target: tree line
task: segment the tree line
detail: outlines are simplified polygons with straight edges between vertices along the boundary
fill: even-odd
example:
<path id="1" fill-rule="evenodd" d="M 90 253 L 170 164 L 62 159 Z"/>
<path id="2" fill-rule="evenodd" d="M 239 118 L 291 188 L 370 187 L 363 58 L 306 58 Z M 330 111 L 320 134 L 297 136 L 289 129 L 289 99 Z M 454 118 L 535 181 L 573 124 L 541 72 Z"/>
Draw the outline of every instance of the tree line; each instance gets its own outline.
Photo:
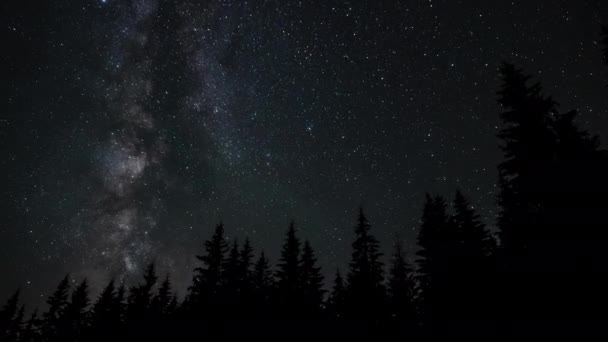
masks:
<path id="1" fill-rule="evenodd" d="M 19 291 L 10 297 L 0 311 L 0 340 L 5 341 L 105 341 L 112 338 L 141 337 L 260 335 L 310 335 L 407 336 L 511 334 L 606 334 L 608 296 L 608 153 L 600 148 L 599 138 L 578 127 L 575 121 L 577 111 L 560 112 L 558 104 L 521 70 L 510 64 L 501 67 L 502 85 L 498 92 L 502 127 L 498 135 L 505 160 L 499 164 L 498 235 L 491 234 L 463 193 L 457 190 L 450 207 L 444 197 L 427 194 L 422 212 L 414 265 L 409 263 L 400 240 L 396 237 L 392 254 L 385 258 L 362 207 L 356 220 L 351 259 L 344 274 L 337 270 L 331 282 L 324 279 L 312 245 L 300 239 L 292 222 L 287 230 L 279 259 L 274 268 L 262 250 L 257 257 L 249 240 L 228 242 L 221 222 L 204 246 L 187 293 L 181 301 L 174 291 L 169 276 L 160 279 L 152 263 L 146 268 L 140 283 L 129 287 L 112 279 L 95 299 L 91 299 L 87 279 L 72 287 L 66 275 L 47 299 L 48 309 L 40 315 L 36 310 L 26 317 L 24 306 L 19 304 Z M 603 28 L 604 60 L 608 66 L 608 28 Z"/>

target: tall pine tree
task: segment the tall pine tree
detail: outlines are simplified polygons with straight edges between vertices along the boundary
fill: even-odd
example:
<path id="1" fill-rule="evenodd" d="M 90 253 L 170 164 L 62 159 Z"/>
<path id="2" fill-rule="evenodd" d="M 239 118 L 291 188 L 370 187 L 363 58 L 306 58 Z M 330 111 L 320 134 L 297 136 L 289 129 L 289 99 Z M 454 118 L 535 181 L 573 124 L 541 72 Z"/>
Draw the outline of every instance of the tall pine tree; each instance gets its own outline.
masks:
<path id="1" fill-rule="evenodd" d="M 333 286 L 330 294 L 328 302 L 328 306 L 329 316 L 334 320 L 338 321 L 344 318 L 347 297 L 346 289 L 346 285 L 339 269 L 337 269 L 335 274 Z"/>
<path id="2" fill-rule="evenodd" d="M 115 301 L 117 300 L 117 295 L 114 278 L 104 288 L 93 305 L 91 312 L 91 323 L 90 338 L 101 341 L 106 340 L 113 336 L 117 336 L 120 332 L 120 330 L 122 315 L 117 310 Z"/>
<path id="3" fill-rule="evenodd" d="M 86 278 L 73 290 L 70 302 L 66 305 L 64 313 L 60 319 L 61 321 L 60 327 L 62 340 L 69 341 L 78 341 L 83 339 L 85 332 L 89 325 L 89 314 L 88 309 L 90 302 L 88 295 L 89 294 L 88 282 Z"/>
<path id="4" fill-rule="evenodd" d="M 142 283 L 131 287 L 129 292 L 127 309 L 126 314 L 126 320 L 129 328 L 128 335 L 135 336 L 150 335 L 150 328 L 149 324 L 151 319 L 151 314 L 150 309 L 153 296 L 153 290 L 158 280 L 154 263 L 150 263 L 145 270 Z"/>
<path id="5" fill-rule="evenodd" d="M 394 248 L 390 266 L 387 292 L 389 301 L 389 311 L 391 323 L 392 333 L 404 335 L 411 335 L 416 324 L 415 307 L 415 287 L 413 274 L 413 270 L 406 260 L 406 256 L 400 238 L 397 236 L 394 243 Z"/>
<path id="6" fill-rule="evenodd" d="M 63 316 L 68 303 L 68 299 L 70 287 L 69 282 L 69 275 L 66 275 L 61 281 L 52 295 L 47 299 L 48 309 L 43 315 L 42 328 L 42 333 L 46 339 L 53 340 L 59 339 L 59 336 L 61 324 L 61 319 Z"/>
<path id="7" fill-rule="evenodd" d="M 302 250 L 301 267 L 301 275 L 300 284 L 305 313 L 309 317 L 318 317 L 322 308 L 324 291 L 323 288 L 323 277 L 321 273 L 321 268 L 317 266 L 317 260 L 314 254 L 314 250 L 307 239 Z"/>
<path id="8" fill-rule="evenodd" d="M 454 252 L 452 256 L 456 277 L 450 282 L 454 293 L 453 306 L 459 309 L 456 314 L 461 324 L 461 333 L 471 334 L 482 329 L 493 307 L 494 287 L 496 279 L 495 266 L 496 268 L 495 255 L 496 243 L 494 239 L 486 229 L 478 214 L 470 203 L 461 192 L 457 190 L 453 203 L 454 214 L 450 218 L 451 228 L 455 230 Z"/>
<path id="9" fill-rule="evenodd" d="M 419 251 L 417 253 L 418 272 L 417 276 L 420 288 L 418 299 L 419 303 L 422 308 L 421 317 L 427 331 L 431 333 L 443 331 L 447 328 L 446 323 L 455 317 L 451 316 L 453 307 L 454 293 L 451 287 L 451 283 L 457 276 L 454 268 L 457 264 L 454 259 L 456 243 L 453 226 L 449 222 L 449 218 L 446 211 L 446 200 L 440 196 L 434 197 L 426 193 L 426 195 L 418 238 Z"/>
<path id="10" fill-rule="evenodd" d="M 374 329 L 378 327 L 379 323 L 382 318 L 384 310 L 385 290 L 383 285 L 384 277 L 383 263 L 380 259 L 382 255 L 379 248 L 379 243 L 375 237 L 370 233 L 371 227 L 364 213 L 363 208 L 359 208 L 357 223 L 355 227 L 355 239 L 352 244 L 353 250 L 349 267 L 347 293 L 347 312 L 352 320 L 356 321 L 359 328 L 363 330 L 363 333 L 368 333 L 367 329 Z"/>
<path id="11" fill-rule="evenodd" d="M 202 310 L 204 306 L 216 307 L 220 304 L 216 301 L 220 295 L 225 264 L 226 254 L 228 250 L 228 246 L 224 236 L 224 225 L 221 223 L 216 226 L 213 236 L 209 240 L 205 242 L 205 254 L 196 256 L 202 265 L 194 269 L 193 283 L 189 289 L 188 304 L 196 310 Z"/>
<path id="12" fill-rule="evenodd" d="M 273 291 L 275 286 L 273 273 L 271 269 L 269 260 L 266 257 L 263 250 L 255 263 L 252 278 L 253 304 L 255 312 L 256 320 L 261 321 L 270 319 Z"/>
<path id="13" fill-rule="evenodd" d="M 300 241 L 296 235 L 295 222 L 291 222 L 287 231 L 276 273 L 277 283 L 277 289 L 278 303 L 286 318 L 291 318 L 300 313 L 301 295 L 300 291 L 301 271 L 301 259 L 300 261 L 301 245 Z"/>

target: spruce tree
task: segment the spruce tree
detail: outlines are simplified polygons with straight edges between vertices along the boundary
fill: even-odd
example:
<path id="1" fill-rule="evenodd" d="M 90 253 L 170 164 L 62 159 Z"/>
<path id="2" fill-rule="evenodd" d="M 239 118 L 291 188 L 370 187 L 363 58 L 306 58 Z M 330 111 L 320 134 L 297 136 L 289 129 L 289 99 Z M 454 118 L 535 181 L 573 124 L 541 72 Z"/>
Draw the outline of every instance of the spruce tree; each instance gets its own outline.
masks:
<path id="1" fill-rule="evenodd" d="M 244 317 L 250 315 L 254 305 L 253 290 L 253 249 L 251 245 L 250 240 L 246 238 L 239 253 L 238 270 L 238 283 L 240 306 L 240 315 Z"/>
<path id="2" fill-rule="evenodd" d="M 73 290 L 70 302 L 66 305 L 65 310 L 61 318 L 61 331 L 60 336 L 67 341 L 77 341 L 82 339 L 86 329 L 88 328 L 89 320 L 89 316 L 88 307 L 90 303 L 88 292 L 89 292 L 87 279 L 85 279 Z"/>
<path id="3" fill-rule="evenodd" d="M 274 278 L 269 261 L 265 256 L 264 250 L 262 251 L 254 266 L 252 277 L 252 284 L 255 295 L 257 308 L 268 308 L 271 298 L 272 291 L 274 286 Z"/>
<path id="4" fill-rule="evenodd" d="M 452 256 L 457 277 L 451 282 L 454 300 L 453 305 L 460 309 L 453 314 L 459 316 L 462 329 L 469 333 L 482 328 L 480 322 L 488 320 L 487 314 L 492 311 L 493 292 L 496 279 L 495 266 L 496 242 L 487 230 L 472 206 L 460 191 L 457 191 L 453 203 L 454 213 L 450 218 L 456 237 L 454 252 Z"/>
<path id="5" fill-rule="evenodd" d="M 156 272 L 154 263 L 150 263 L 145 270 L 143 278 L 143 282 L 130 288 L 126 313 L 126 323 L 128 327 L 128 335 L 135 336 L 149 335 L 150 328 L 149 324 L 152 316 L 150 310 L 153 297 L 153 291 L 158 279 Z"/>
<path id="6" fill-rule="evenodd" d="M 418 297 L 418 301 L 423 309 L 421 313 L 424 324 L 429 332 L 438 331 L 445 328 L 441 323 L 449 319 L 449 310 L 452 306 L 453 293 L 450 287 L 452 280 L 456 278 L 454 274 L 454 257 L 455 247 L 454 230 L 448 219 L 445 200 L 439 196 L 433 198 L 430 194 L 426 194 L 418 240 L 419 249 L 417 253 L 418 270 L 417 275 L 419 286 L 421 291 Z"/>
<path id="7" fill-rule="evenodd" d="M 241 285 L 241 291 L 244 292 L 251 287 L 251 282 L 253 262 L 253 249 L 250 242 L 249 238 L 246 238 L 239 255 L 239 270 Z"/>
<path id="8" fill-rule="evenodd" d="M 314 316 L 319 314 L 322 308 L 323 296 L 324 292 L 323 287 L 323 277 L 321 273 L 321 268 L 317 266 L 317 260 L 314 254 L 314 252 L 308 240 L 306 240 L 302 249 L 301 268 L 301 276 L 300 283 L 303 303 L 305 306 L 305 314 L 309 316 Z"/>
<path id="9" fill-rule="evenodd" d="M 39 310 L 35 309 L 30 316 L 30 317 L 25 323 L 22 335 L 20 338 L 20 341 L 25 342 L 35 342 L 41 340 L 40 331 L 40 326 L 41 322 L 38 318 L 38 311 Z"/>
<path id="10" fill-rule="evenodd" d="M 301 297 L 299 285 L 301 280 L 300 241 L 297 237 L 294 222 L 291 222 L 287 231 L 285 241 L 282 248 L 277 271 L 276 271 L 278 298 L 281 309 L 284 313 L 286 318 L 299 314 L 301 301 Z"/>
<path id="11" fill-rule="evenodd" d="M 340 320 L 344 317 L 344 313 L 346 302 L 346 286 L 343 278 L 339 269 L 337 269 L 335 274 L 333 286 L 330 295 L 328 302 L 328 308 L 330 317 L 335 320 Z"/>
<path id="12" fill-rule="evenodd" d="M 47 300 L 48 308 L 47 312 L 44 313 L 42 323 L 42 334 L 46 339 L 55 340 L 59 338 L 61 319 L 65 312 L 66 307 L 68 304 L 68 298 L 70 287 L 68 274 L 61 281 L 52 295 Z"/>
<path id="13" fill-rule="evenodd" d="M 240 257 L 238 240 L 234 239 L 226 260 L 223 275 L 222 285 L 224 289 L 226 299 L 230 301 L 234 301 L 239 294 L 240 272 Z"/>
<path id="14" fill-rule="evenodd" d="M 158 288 L 157 292 L 152 299 L 150 306 L 150 319 L 152 326 L 151 330 L 153 331 L 156 336 L 168 336 L 172 333 L 171 330 L 173 328 L 171 318 L 174 309 L 170 306 L 177 304 L 173 302 L 175 298 L 172 292 L 172 287 L 168 273 L 165 278 Z"/>
<path id="15" fill-rule="evenodd" d="M 151 305 L 151 309 L 152 313 L 156 316 L 156 319 L 161 320 L 168 314 L 168 310 L 170 305 L 173 298 L 171 282 L 168 273 L 165 278 L 159 287 L 157 293 L 152 300 Z"/>
<path id="16" fill-rule="evenodd" d="M 121 330 L 125 325 L 127 305 L 126 300 L 126 289 L 124 283 L 122 283 L 116 292 L 113 303 L 112 308 L 113 316 L 115 319 L 114 323 L 118 325 L 118 329 L 116 330 Z"/>
<path id="17" fill-rule="evenodd" d="M 499 217 L 500 236 L 502 245 L 512 267 L 520 269 L 527 266 L 539 267 L 533 259 L 539 256 L 529 254 L 540 250 L 543 246 L 530 246 L 543 241 L 545 222 L 546 203 L 554 182 L 553 172 L 556 138 L 552 128 L 554 117 L 557 113 L 555 101 L 550 97 L 544 97 L 540 83 L 529 84 L 531 77 L 523 74 L 522 70 L 516 68 L 510 64 L 504 64 L 501 70 L 503 84 L 499 93 L 499 103 L 505 110 L 499 115 L 504 124 L 498 136 L 503 142 L 502 147 L 506 160 L 499 165 L 499 170 L 501 189 L 499 200 L 502 210 Z"/>
<path id="18" fill-rule="evenodd" d="M 91 337 L 97 340 L 103 340 L 108 338 L 119 329 L 121 316 L 117 314 L 115 307 L 116 306 L 115 302 L 117 294 L 116 292 L 114 278 L 104 288 L 98 298 L 93 305 L 91 312 Z"/>
<path id="19" fill-rule="evenodd" d="M 21 306 L 12 320 L 8 331 L 6 339 L 0 339 L 0 340 L 5 341 L 16 341 L 14 342 L 20 341 L 23 337 L 25 331 L 24 320 L 25 310 L 25 306 L 21 304 Z"/>
<path id="20" fill-rule="evenodd" d="M 353 249 L 351 260 L 349 266 L 347 293 L 348 303 L 348 307 L 347 312 L 350 316 L 350 318 L 360 323 L 359 329 L 368 329 L 377 327 L 383 315 L 383 309 L 385 290 L 383 285 L 384 277 L 383 264 L 380 259 L 382 255 L 379 249 L 379 244 L 375 237 L 370 233 L 371 227 L 366 217 L 362 208 L 360 208 L 355 231 L 355 240 L 352 245 Z"/>
<path id="21" fill-rule="evenodd" d="M 584 302 L 606 302 L 601 278 L 605 278 L 596 271 L 604 268 L 596 261 L 605 259 L 605 245 L 608 241 L 605 231 L 605 209 L 608 205 L 605 194 L 608 189 L 605 175 L 608 170 L 606 154 L 598 150 L 599 140 L 578 128 L 575 122 L 576 112 L 558 113 L 556 103 L 549 97 L 543 96 L 540 84 L 529 84 L 530 77 L 507 63 L 502 69 L 503 86 L 499 93 L 499 103 L 505 108 L 501 116 L 503 127 L 499 135 L 503 142 L 502 147 L 506 160 L 499 165 L 500 203 L 501 209 L 498 223 L 500 230 L 500 254 L 507 271 L 501 281 L 506 317 L 517 314 L 527 321 L 544 317 L 544 322 L 552 322 L 588 312 L 601 312 L 600 305 L 581 307 Z M 523 307 L 527 308 L 522 314 L 518 313 Z M 544 330 L 550 327 L 537 327 Z"/>
<path id="22" fill-rule="evenodd" d="M 396 334 L 412 333 L 411 329 L 415 326 L 415 310 L 414 295 L 415 287 L 413 275 L 413 270 L 406 260 L 401 241 L 398 236 L 395 239 L 393 252 L 390 266 L 387 293 L 388 294 L 390 318 L 392 322 L 391 326 Z"/>
<path id="23" fill-rule="evenodd" d="M 225 263 L 226 254 L 228 247 L 224 237 L 224 225 L 221 223 L 216 226 L 213 236 L 209 240 L 205 242 L 205 254 L 195 256 L 203 264 L 194 270 L 193 284 L 189 289 L 188 304 L 192 306 L 197 310 L 201 310 L 205 305 L 214 307 L 219 304 L 217 300 L 220 293 Z"/>

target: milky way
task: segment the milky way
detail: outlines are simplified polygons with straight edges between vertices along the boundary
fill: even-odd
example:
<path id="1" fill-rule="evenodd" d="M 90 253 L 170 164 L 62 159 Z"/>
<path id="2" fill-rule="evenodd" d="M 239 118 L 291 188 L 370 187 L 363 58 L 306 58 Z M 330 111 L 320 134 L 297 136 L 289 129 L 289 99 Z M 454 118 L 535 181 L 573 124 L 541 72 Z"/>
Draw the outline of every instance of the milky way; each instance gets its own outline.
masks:
<path id="1" fill-rule="evenodd" d="M 2 184 L 0 240 L 1 296 L 21 285 L 27 298 L 37 301 L 68 271 L 76 279 L 88 277 L 96 289 L 112 277 L 132 283 L 146 263 L 155 261 L 161 273 L 169 272 L 182 295 L 188 286 L 197 255 L 217 222 L 224 221 L 229 238 L 249 236 L 255 246 L 276 260 L 287 224 L 294 219 L 302 237 L 310 240 L 327 275 L 347 263 L 356 209 L 361 204 L 367 211 L 374 230 L 386 249 L 397 232 L 412 252 L 425 191 L 451 196 L 457 188 L 468 194 L 488 225 L 494 225 L 498 151 L 496 90 L 498 65 L 506 59 L 535 74 L 562 105 L 562 109 L 580 109 L 582 125 L 597 133 L 608 132 L 604 74 L 598 43 L 601 23 L 608 22 L 607 1 L 496 1 L 488 2 L 443 0 L 371 2 L 364 6 L 338 0 L 314 3 L 287 1 L 205 1 L 101 0 L 49 2 L 5 0 L 2 6 L 2 87 L 4 98 L 1 115 Z"/>

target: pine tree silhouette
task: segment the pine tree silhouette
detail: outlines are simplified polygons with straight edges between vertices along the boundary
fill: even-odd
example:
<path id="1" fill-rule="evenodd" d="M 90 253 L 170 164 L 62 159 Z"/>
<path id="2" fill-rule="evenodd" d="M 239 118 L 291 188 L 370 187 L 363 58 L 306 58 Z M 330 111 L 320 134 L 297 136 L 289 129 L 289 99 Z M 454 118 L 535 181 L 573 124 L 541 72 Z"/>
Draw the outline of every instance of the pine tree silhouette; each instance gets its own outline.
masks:
<path id="1" fill-rule="evenodd" d="M 124 328 L 125 323 L 126 319 L 127 306 L 126 299 L 126 288 L 123 282 L 118 289 L 114 298 L 112 309 L 113 317 L 116 319 L 112 322 L 118 325 L 118 329 L 115 331 L 121 332 Z"/>
<path id="2" fill-rule="evenodd" d="M 30 316 L 30 318 L 25 323 L 23 331 L 19 341 L 24 342 L 33 342 L 41 340 L 40 331 L 40 326 L 41 322 L 38 318 L 38 311 L 39 310 L 35 309 Z"/>
<path id="3" fill-rule="evenodd" d="M 456 246 L 453 226 L 450 225 L 446 209 L 445 199 L 439 196 L 434 198 L 427 194 L 426 196 L 418 239 L 419 250 L 417 254 L 418 272 L 418 280 L 421 292 L 418 299 L 422 308 L 421 314 L 425 330 L 429 333 L 447 333 L 446 323 L 449 319 L 453 299 L 450 282 L 457 277 L 453 274 L 455 265 L 452 257 Z"/>
<path id="4" fill-rule="evenodd" d="M 262 251 L 254 266 L 254 270 L 252 278 L 253 286 L 257 298 L 260 302 L 259 307 L 263 306 L 267 307 L 270 302 L 271 298 L 272 291 L 274 287 L 274 278 L 272 270 L 271 271 L 269 260 L 265 257 L 265 253 Z"/>
<path id="5" fill-rule="evenodd" d="M 524 263 L 523 259 L 529 258 L 526 254 L 530 243 L 539 240 L 541 233 L 536 228 L 542 224 L 543 200 L 550 186 L 551 164 L 554 157 L 555 136 L 550 128 L 553 116 L 556 112 L 556 103 L 549 97 L 544 97 L 539 83 L 528 85 L 531 77 L 524 75 L 522 71 L 509 64 L 505 64 L 502 68 L 503 85 L 499 93 L 499 103 L 505 110 L 500 116 L 505 126 L 498 135 L 504 142 L 501 147 L 507 159 L 499 165 L 501 184 L 500 202 L 502 210 L 499 219 L 502 243 L 511 260 L 518 263 Z"/>
<path id="6" fill-rule="evenodd" d="M 554 117 L 557 113 L 556 104 L 550 97 L 544 97 L 540 83 L 529 84 L 530 76 L 524 75 L 522 71 L 509 64 L 505 64 L 501 69 L 503 84 L 499 93 L 499 102 L 504 109 L 500 116 L 503 123 L 503 128 L 498 135 L 503 142 L 502 147 L 506 160 L 499 165 L 500 185 L 499 203 L 501 207 L 498 223 L 500 229 L 501 253 L 504 258 L 508 278 L 501 281 L 505 287 L 504 293 L 511 294 L 510 298 L 505 297 L 508 316 L 520 317 L 522 329 L 533 328 L 543 315 L 543 306 L 550 305 L 547 294 L 542 291 L 549 284 L 544 283 L 552 263 L 546 261 L 550 258 L 547 243 L 552 235 L 547 220 L 549 196 L 555 186 L 554 162 L 556 146 L 555 132 L 551 128 Z M 513 316 L 525 305 L 529 308 L 518 316 Z"/>
<path id="7" fill-rule="evenodd" d="M 240 276 L 240 261 L 239 244 L 237 239 L 234 239 L 226 260 L 222 275 L 220 299 L 222 304 L 216 314 L 220 316 L 223 322 L 235 320 L 240 313 L 242 309 L 240 306 L 242 300 L 240 290 L 241 281 Z"/>
<path id="8" fill-rule="evenodd" d="M 238 316 L 244 321 L 250 321 L 253 313 L 254 298 L 253 271 L 253 249 L 251 245 L 250 240 L 246 238 L 239 253 L 238 266 L 238 299 L 239 301 L 238 306 Z"/>
<path id="9" fill-rule="evenodd" d="M 245 296 L 245 292 L 251 289 L 252 277 L 253 258 L 254 252 L 250 242 L 249 238 L 246 238 L 239 255 L 239 271 L 240 285 L 241 291 Z"/>
<path id="10" fill-rule="evenodd" d="M 158 290 L 151 301 L 150 308 L 150 322 L 153 328 L 149 329 L 154 331 L 155 336 L 170 336 L 173 328 L 172 316 L 174 312 L 176 304 L 175 301 L 175 297 L 172 292 L 172 287 L 169 275 L 167 274 L 165 278 L 158 288 Z"/>
<path id="11" fill-rule="evenodd" d="M 260 255 L 255 263 L 252 277 L 253 315 L 256 324 L 252 329 L 252 333 L 260 335 L 267 333 L 264 327 L 267 323 L 273 319 L 273 300 L 275 285 L 273 273 L 269 261 L 266 257 L 264 251 L 261 251 Z"/>
<path id="12" fill-rule="evenodd" d="M 303 296 L 304 312 L 305 317 L 318 319 L 322 308 L 324 291 L 323 288 L 323 278 L 320 267 L 316 266 L 317 262 L 314 252 L 308 240 L 306 240 L 302 249 L 301 268 L 301 276 L 300 283 L 302 295 Z"/>
<path id="13" fill-rule="evenodd" d="M 547 200 L 547 231 L 551 233 L 545 246 L 546 263 L 551 263 L 553 290 L 551 302 L 560 297 L 561 302 L 558 307 L 551 309 L 557 320 L 567 317 L 571 320 L 579 320 L 585 317 L 588 322 L 600 318 L 608 319 L 604 309 L 608 304 L 608 295 L 604 289 L 608 286 L 608 271 L 602 263 L 608 256 L 605 247 L 608 243 L 608 233 L 605 228 L 608 223 L 605 213 L 608 206 L 608 178 L 608 152 L 599 149 L 600 139 L 579 128 L 575 121 L 578 113 L 574 110 L 556 117 L 553 127 L 557 137 L 554 179 L 556 184 Z M 590 330 L 590 327 L 576 328 Z M 597 324 L 594 329 L 602 329 Z"/>
<path id="14" fill-rule="evenodd" d="M 72 292 L 71 299 L 65 307 L 65 309 L 60 319 L 60 335 L 62 340 L 69 341 L 76 341 L 81 340 L 89 323 L 89 316 L 88 307 L 90 303 L 88 296 L 88 283 L 85 278 Z"/>
<path id="15" fill-rule="evenodd" d="M 297 317 L 301 313 L 300 308 L 301 302 L 300 283 L 301 279 L 300 242 L 296 235 L 295 225 L 292 220 L 289 226 L 282 249 L 276 273 L 277 283 L 277 298 L 281 313 L 284 318 L 288 319 Z"/>
<path id="16" fill-rule="evenodd" d="M 102 291 L 91 310 L 91 321 L 90 338 L 101 341 L 106 340 L 115 334 L 117 335 L 120 329 L 122 316 L 118 311 L 116 307 L 117 292 L 116 292 L 114 279 L 112 279 Z"/>
<path id="17" fill-rule="evenodd" d="M 598 139 L 579 129 L 574 122 L 576 111 L 558 114 L 556 103 L 549 97 L 543 96 L 540 84 L 527 85 L 530 78 L 508 63 L 502 68 L 503 82 L 499 102 L 506 110 L 501 115 L 504 127 L 499 135 L 502 140 L 506 161 L 499 165 L 501 190 L 499 201 L 501 208 L 499 222 L 502 260 L 506 268 L 505 277 L 500 282 L 503 286 L 503 321 L 516 317 L 519 330 L 540 332 L 555 331 L 555 326 L 565 329 L 574 329 L 575 324 L 566 325 L 555 323 L 564 320 L 575 322 L 585 314 L 597 318 L 606 297 L 600 288 L 607 284 L 601 281 L 602 275 L 596 271 L 603 269 L 596 261 L 607 257 L 602 246 L 608 241 L 603 227 L 607 222 L 603 213 L 608 205 L 605 194 L 606 186 L 606 153 L 597 150 L 599 143 Z M 579 284 L 588 284 L 583 290 Z M 599 303 L 594 305 L 581 303 Z"/>
<path id="18" fill-rule="evenodd" d="M 458 275 L 451 285 L 455 293 L 453 302 L 455 307 L 459 308 L 457 313 L 461 325 L 460 332 L 464 334 L 470 334 L 481 331 L 488 323 L 488 314 L 491 310 L 493 284 L 496 279 L 495 268 L 495 256 L 496 242 L 486 229 L 470 203 L 458 189 L 453 202 L 454 213 L 450 218 L 450 223 L 455 231 L 455 247 L 451 257 Z"/>
<path id="19" fill-rule="evenodd" d="M 390 326 L 393 334 L 410 336 L 415 333 L 416 322 L 415 301 L 415 288 L 413 272 L 412 268 L 405 259 L 405 253 L 399 236 L 395 236 L 394 249 L 390 266 L 387 293 L 389 301 L 389 314 L 391 322 Z"/>
<path id="20" fill-rule="evenodd" d="M 196 256 L 201 265 L 195 268 L 192 284 L 189 288 L 189 292 L 184 304 L 182 305 L 184 313 L 181 320 L 187 320 L 186 325 L 186 335 L 206 336 L 210 337 L 221 334 L 224 329 L 222 324 L 225 319 L 225 312 L 227 308 L 225 301 L 225 296 L 226 254 L 229 248 L 224 235 L 224 228 L 223 223 L 218 223 L 211 238 L 205 242 L 205 254 Z M 200 322 L 196 324 L 193 322 Z"/>
<path id="21" fill-rule="evenodd" d="M 127 334 L 130 336 L 144 336 L 152 334 L 149 324 L 151 320 L 151 314 L 150 310 L 153 297 L 153 290 L 158 280 L 155 269 L 154 263 L 150 263 L 145 270 L 143 278 L 144 282 L 130 288 L 126 313 L 126 320 L 129 328 Z"/>
<path id="22" fill-rule="evenodd" d="M 343 278 L 339 269 L 337 269 L 335 274 L 334 281 L 331 293 L 328 301 L 329 315 L 333 320 L 338 321 L 342 320 L 345 314 L 346 298 L 347 300 L 346 286 Z"/>
<path id="23" fill-rule="evenodd" d="M 153 298 L 151 304 L 151 310 L 153 314 L 161 319 L 169 313 L 169 307 L 173 298 L 171 282 L 168 274 L 165 278 L 159 287 L 157 294 Z"/>
<path id="24" fill-rule="evenodd" d="M 235 299 L 238 295 L 239 286 L 240 280 L 240 261 L 239 244 L 237 239 L 234 239 L 226 260 L 223 275 L 223 279 L 222 284 L 224 288 L 226 298 L 230 300 Z"/>
<path id="25" fill-rule="evenodd" d="M 385 290 L 383 285 L 384 277 L 383 264 L 380 259 L 382 255 L 379 249 L 379 244 L 375 237 L 370 233 L 371 227 L 364 213 L 363 208 L 359 208 L 359 213 L 356 227 L 355 228 L 355 240 L 352 245 L 353 249 L 348 276 L 347 297 L 347 312 L 350 320 L 354 321 L 353 329 L 360 330 L 361 333 L 366 334 L 371 332 L 379 327 L 380 321 L 383 317 L 385 294 Z"/>
<path id="26" fill-rule="evenodd" d="M 17 312 L 13 318 L 7 332 L 7 336 L 0 339 L 2 341 L 20 341 L 24 334 L 24 328 L 25 330 L 24 323 L 25 307 L 26 306 L 22 305 Z"/>
<path id="27" fill-rule="evenodd" d="M 197 311 L 202 310 L 203 306 L 208 306 L 212 308 L 217 308 L 219 304 L 217 301 L 220 295 L 222 283 L 222 278 L 224 271 L 225 257 L 228 247 L 224 237 L 224 227 L 221 222 L 216 227 L 213 235 L 211 239 L 205 242 L 205 255 L 197 255 L 196 258 L 203 264 L 194 270 L 193 283 L 189 289 L 188 304 Z"/>
<path id="28" fill-rule="evenodd" d="M 47 340 L 54 341 L 60 339 L 59 332 L 60 334 L 61 320 L 64 315 L 68 302 L 68 297 L 70 288 L 69 281 L 69 275 L 66 275 L 61 281 L 52 295 L 47 299 L 48 309 L 43 316 L 41 331 L 42 329 L 42 334 Z"/>

